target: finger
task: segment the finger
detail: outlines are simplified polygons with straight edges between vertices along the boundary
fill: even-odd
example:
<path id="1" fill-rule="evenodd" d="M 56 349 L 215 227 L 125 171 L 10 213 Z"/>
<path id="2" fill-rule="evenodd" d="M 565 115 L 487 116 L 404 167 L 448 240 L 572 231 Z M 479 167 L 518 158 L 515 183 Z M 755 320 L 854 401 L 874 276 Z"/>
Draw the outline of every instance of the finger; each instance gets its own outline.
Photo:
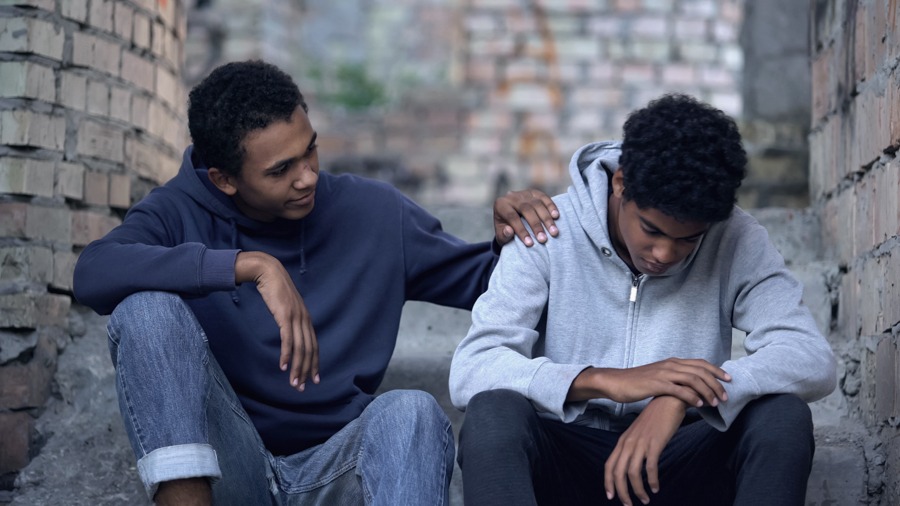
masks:
<path id="1" fill-rule="evenodd" d="M 544 227 L 552 236 L 556 237 L 558 234 L 558 229 L 555 224 L 555 219 L 557 219 L 561 216 L 557 207 L 550 197 L 545 194 L 541 194 L 540 200 L 544 205 L 549 213 L 548 217 L 544 218 Z"/>
<path id="2" fill-rule="evenodd" d="M 280 328 L 281 346 L 279 362 L 279 366 L 282 371 L 287 371 L 290 358 L 291 358 L 293 346 L 293 342 L 289 332 L 286 328 Z"/>
<path id="3" fill-rule="evenodd" d="M 305 383 L 307 379 L 312 377 L 311 373 L 313 358 L 312 340 L 308 323 L 305 319 L 299 326 L 300 333 L 303 343 L 303 353 L 301 357 L 302 362 L 301 371 L 301 382 Z"/>
<path id="4" fill-rule="evenodd" d="M 717 390 L 722 388 L 715 378 L 706 374 L 700 374 L 700 375 L 688 373 L 679 377 L 676 383 L 686 386 L 694 390 L 703 400 L 707 404 L 711 406 L 718 406 L 718 394 Z"/>
<path id="5" fill-rule="evenodd" d="M 518 212 L 510 205 L 503 205 L 495 204 L 494 214 L 495 216 L 495 235 L 498 239 L 498 243 L 504 244 L 516 236 L 528 247 L 534 244 L 533 240 L 521 220 Z M 497 232 L 505 233 L 510 228 L 513 235 L 504 235 L 502 238 Z"/>
<path id="6" fill-rule="evenodd" d="M 319 384 L 320 380 L 319 373 L 319 352 L 316 334 L 310 322 L 308 329 L 309 335 L 311 339 L 311 353 L 312 361 L 310 371 L 313 383 Z"/>
<path id="7" fill-rule="evenodd" d="M 617 494 L 621 502 L 626 506 L 631 506 L 631 498 L 629 492 L 627 480 L 627 458 L 620 458 L 616 465 L 616 469 L 614 471 L 614 480 Z"/>
<path id="8" fill-rule="evenodd" d="M 718 379 L 724 381 L 730 382 L 732 378 L 729 373 L 720 367 L 716 366 L 705 360 L 701 359 L 675 359 L 675 362 L 678 363 L 701 368 L 707 371 Z"/>
<path id="9" fill-rule="evenodd" d="M 647 504 L 649 501 L 649 497 L 645 489 L 643 482 L 642 470 L 643 458 L 643 452 L 637 454 L 633 454 L 628 466 L 628 471 L 627 473 L 632 490 L 638 498 L 643 504 Z"/>
<path id="10" fill-rule="evenodd" d="M 702 407 L 703 405 L 703 400 L 693 388 L 688 387 L 672 383 L 669 383 L 667 388 L 663 388 L 664 395 L 669 395 L 675 397 L 684 402 L 689 406 Z"/>
<path id="11" fill-rule="evenodd" d="M 540 200 L 544 203 L 545 207 L 549 210 L 553 219 L 558 219 L 560 216 L 559 210 L 551 198 L 545 194 L 540 195 Z"/>
<path id="12" fill-rule="evenodd" d="M 614 469 L 618 459 L 619 449 L 618 445 L 609 456 L 604 466 L 604 487 L 607 499 L 611 501 L 616 493 L 616 488 L 614 476 Z"/>
<path id="13" fill-rule="evenodd" d="M 306 371 L 303 371 L 303 355 L 305 352 L 300 326 L 295 324 L 293 336 L 294 340 L 294 345 L 292 357 L 291 378 L 291 385 L 298 390 L 302 392 L 305 388 L 305 375 Z"/>
<path id="14" fill-rule="evenodd" d="M 655 494 L 659 492 L 658 466 L 659 452 L 652 451 L 646 456 L 645 468 L 647 476 L 647 481 L 651 491 Z"/>
<path id="15" fill-rule="evenodd" d="M 546 204 L 541 201 L 543 205 L 533 206 L 527 208 L 523 208 L 522 216 L 528 223 L 531 228 L 535 233 L 538 242 L 545 243 L 548 238 L 545 230 L 552 235 L 557 235 L 558 231 L 550 215 L 550 211 L 546 208 Z"/>

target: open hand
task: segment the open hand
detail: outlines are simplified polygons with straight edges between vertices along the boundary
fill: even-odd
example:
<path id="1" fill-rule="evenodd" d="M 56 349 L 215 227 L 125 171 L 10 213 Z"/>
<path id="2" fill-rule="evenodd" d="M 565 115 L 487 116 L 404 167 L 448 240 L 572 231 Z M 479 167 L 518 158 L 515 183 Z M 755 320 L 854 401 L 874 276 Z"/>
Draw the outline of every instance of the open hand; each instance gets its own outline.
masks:
<path id="1" fill-rule="evenodd" d="M 289 377 L 290 385 L 302 392 L 305 388 L 305 382 L 310 377 L 314 383 L 319 383 L 317 340 L 310 316 L 305 305 L 292 280 L 280 261 L 270 255 L 260 252 L 240 252 L 237 258 L 235 268 L 236 282 L 254 281 L 259 292 L 279 327 L 281 342 L 279 366 L 282 371 L 287 371 L 289 360 L 291 365 Z"/>
<path id="2" fill-rule="evenodd" d="M 617 444 L 604 466 L 604 485 L 607 497 L 610 501 L 617 495 L 624 506 L 631 506 L 631 497 L 629 493 L 629 484 L 634 493 L 643 504 L 651 502 L 642 480 L 642 471 L 646 470 L 648 485 L 653 493 L 657 493 L 660 489 L 658 470 L 659 458 L 663 450 L 677 430 L 684 418 L 687 406 L 677 398 L 665 396 L 653 399 L 624 433 L 620 437 Z"/>
<path id="3" fill-rule="evenodd" d="M 493 207 L 493 215 L 496 241 L 501 245 L 505 244 L 518 236 L 526 246 L 530 247 L 535 243 L 521 219 L 524 218 L 536 235 L 537 240 L 541 243 L 547 242 L 546 232 L 555 237 L 559 233 L 554 221 L 559 218 L 559 211 L 549 196 L 538 190 L 523 190 L 521 191 L 511 191 L 496 200 Z"/>

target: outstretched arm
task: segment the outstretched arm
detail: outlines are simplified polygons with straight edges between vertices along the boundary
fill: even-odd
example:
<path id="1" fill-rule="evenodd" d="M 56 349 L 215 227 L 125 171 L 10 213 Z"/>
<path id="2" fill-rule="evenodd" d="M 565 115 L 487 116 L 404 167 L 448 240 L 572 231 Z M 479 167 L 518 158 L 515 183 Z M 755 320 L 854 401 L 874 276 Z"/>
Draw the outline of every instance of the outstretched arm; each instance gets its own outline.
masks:
<path id="1" fill-rule="evenodd" d="M 522 221 L 524 219 L 534 231 L 538 242 L 543 243 L 548 240 L 546 232 L 555 238 L 559 233 L 554 221 L 560 217 L 558 209 L 549 196 L 539 190 L 511 191 L 495 201 L 493 208 L 493 217 L 496 241 L 501 245 L 505 244 L 510 241 L 517 235 L 526 246 L 532 246 L 534 241 Z"/>

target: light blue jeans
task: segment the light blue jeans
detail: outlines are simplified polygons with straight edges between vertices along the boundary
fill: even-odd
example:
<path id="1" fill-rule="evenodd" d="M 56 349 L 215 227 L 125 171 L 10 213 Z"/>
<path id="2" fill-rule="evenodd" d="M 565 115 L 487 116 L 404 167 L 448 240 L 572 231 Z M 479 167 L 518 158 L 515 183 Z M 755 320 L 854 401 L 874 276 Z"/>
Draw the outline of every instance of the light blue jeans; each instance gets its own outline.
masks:
<path id="1" fill-rule="evenodd" d="M 151 499 L 161 482 L 192 477 L 209 477 L 215 505 L 294 505 L 317 504 L 340 505 L 446 505 L 455 452 L 449 420 L 431 395 L 421 391 L 397 390 L 380 395 L 358 417 L 324 443 L 290 456 L 274 456 L 268 452 L 208 347 L 207 337 L 190 309 L 178 295 L 162 292 L 142 292 L 129 296 L 114 310 L 108 324 L 110 354 L 115 367 L 119 406 L 138 465 L 139 474 Z"/>

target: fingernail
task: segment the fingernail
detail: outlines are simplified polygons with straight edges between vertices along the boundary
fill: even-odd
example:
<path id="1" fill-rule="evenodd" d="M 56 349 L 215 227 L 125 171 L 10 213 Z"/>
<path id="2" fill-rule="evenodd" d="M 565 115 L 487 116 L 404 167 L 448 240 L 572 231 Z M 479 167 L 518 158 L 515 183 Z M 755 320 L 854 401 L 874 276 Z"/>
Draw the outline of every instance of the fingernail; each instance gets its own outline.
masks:
<path id="1" fill-rule="evenodd" d="M 313 380 L 315 384 L 318 384 L 320 381 L 320 376 L 317 374 L 316 373 Z"/>
<path id="2" fill-rule="evenodd" d="M 281 363 L 280 368 L 282 371 L 286 371 L 287 369 L 287 364 L 282 364 Z"/>
<path id="3" fill-rule="evenodd" d="M 714 407 L 718 405 L 718 399 L 714 398 L 711 403 L 712 404 L 710 405 Z"/>
<path id="4" fill-rule="evenodd" d="M 537 235 L 538 241 L 542 243 L 546 241 L 547 239 L 546 235 L 542 232 Z"/>
<path id="5" fill-rule="evenodd" d="M 644 505 L 649 504 L 649 498 L 642 498 L 641 501 Z"/>
<path id="6" fill-rule="evenodd" d="M 526 246 L 531 246 L 533 245 L 533 241 L 530 237 L 526 237 L 523 242 L 524 242 Z"/>
<path id="7" fill-rule="evenodd" d="M 559 216 L 559 212 L 557 210 L 553 210 L 552 212 L 551 210 L 551 216 L 554 218 L 558 218 Z"/>
<path id="8" fill-rule="evenodd" d="M 549 230 L 552 235 L 554 235 L 558 234 L 558 228 L 555 226 L 551 226 Z"/>
<path id="9" fill-rule="evenodd" d="M 653 488 L 651 488 L 651 491 L 655 494 L 659 492 L 659 488 L 657 487 Z"/>
<path id="10" fill-rule="evenodd" d="M 297 386 L 299 382 L 298 378 L 294 378 L 291 382 L 292 386 Z"/>
<path id="11" fill-rule="evenodd" d="M 301 383 L 298 387 L 298 390 L 302 392 L 303 391 L 305 390 L 305 383 Z"/>
<path id="12" fill-rule="evenodd" d="M 703 406 L 703 402 L 702 400 L 698 400 L 696 403 L 697 408 L 698 407 L 702 407 Z"/>
<path id="13" fill-rule="evenodd" d="M 613 498 L 613 493 L 609 491 L 606 491 L 606 495 L 608 500 L 612 500 Z"/>

